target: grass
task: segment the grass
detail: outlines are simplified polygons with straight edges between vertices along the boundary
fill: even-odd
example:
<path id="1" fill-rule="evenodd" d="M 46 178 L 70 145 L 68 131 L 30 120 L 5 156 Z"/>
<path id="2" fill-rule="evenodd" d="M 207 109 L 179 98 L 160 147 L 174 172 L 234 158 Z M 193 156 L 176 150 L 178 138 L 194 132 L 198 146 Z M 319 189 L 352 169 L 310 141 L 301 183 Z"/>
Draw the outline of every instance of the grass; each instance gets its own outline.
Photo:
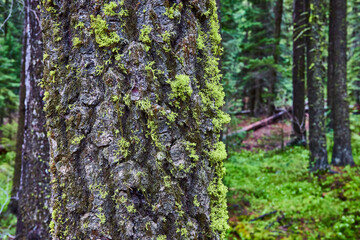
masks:
<path id="1" fill-rule="evenodd" d="M 359 239 L 360 233 L 360 167 L 333 168 L 339 174 L 329 174 L 317 175 L 308 173 L 308 159 L 309 153 L 308 149 L 301 147 L 286 148 L 284 152 L 274 150 L 267 152 L 262 151 L 254 152 L 245 151 L 229 153 L 229 157 L 225 165 L 227 172 L 224 183 L 229 187 L 228 200 L 231 228 L 228 235 L 228 239 Z M 356 164 L 360 165 L 359 117 L 352 115 L 353 153 Z M 328 133 L 328 140 L 329 159 L 331 159 L 331 133 Z"/>

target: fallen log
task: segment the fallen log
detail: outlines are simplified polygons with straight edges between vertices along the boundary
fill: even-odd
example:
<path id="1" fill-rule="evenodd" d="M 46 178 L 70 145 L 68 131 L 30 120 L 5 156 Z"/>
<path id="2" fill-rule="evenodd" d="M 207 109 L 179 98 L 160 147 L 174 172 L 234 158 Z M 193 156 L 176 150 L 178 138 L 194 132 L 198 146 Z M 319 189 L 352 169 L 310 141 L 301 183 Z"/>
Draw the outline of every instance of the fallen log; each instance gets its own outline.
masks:
<path id="1" fill-rule="evenodd" d="M 254 130 L 254 131 L 266 126 L 270 124 L 279 119 L 288 113 L 288 111 L 284 110 L 274 115 L 259 121 L 249 125 L 239 130 L 228 133 L 223 135 L 223 140 L 227 139 L 226 138 L 234 136 L 244 132 L 246 133 L 247 132 Z"/>

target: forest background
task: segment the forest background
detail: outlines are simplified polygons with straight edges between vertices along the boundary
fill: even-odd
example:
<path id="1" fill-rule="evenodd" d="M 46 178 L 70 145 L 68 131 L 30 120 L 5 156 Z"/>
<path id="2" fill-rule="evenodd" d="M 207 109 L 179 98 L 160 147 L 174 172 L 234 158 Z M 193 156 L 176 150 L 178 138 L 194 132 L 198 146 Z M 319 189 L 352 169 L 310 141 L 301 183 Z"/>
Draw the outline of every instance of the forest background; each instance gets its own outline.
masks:
<path id="1" fill-rule="evenodd" d="M 293 18 L 294 2 L 289 0 L 280 1 L 232 0 L 221 0 L 220 14 L 223 52 L 221 63 L 226 102 L 224 109 L 231 117 L 231 121 L 223 131 L 223 138 L 226 144 L 229 156 L 225 163 L 227 171 L 224 182 L 229 189 L 228 204 L 230 228 L 227 235 L 229 239 L 360 239 L 360 173 L 358 167 L 333 167 L 333 172 L 319 174 L 315 172 L 309 173 L 309 148 L 294 141 L 292 126 L 293 88 Z M 0 158 L 0 239 L 11 239 L 15 234 L 16 217 L 7 211 L 11 193 L 16 144 L 17 120 L 18 116 L 23 24 L 23 3 L 19 1 L 0 0 L 0 135 L 1 139 Z M 360 165 L 360 146 L 359 142 L 360 124 L 358 112 L 360 105 L 360 24 L 358 20 L 360 12 L 360 1 L 349 0 L 347 6 L 347 80 L 353 155 L 355 164 Z M 254 131 L 238 131 L 245 127 L 280 113 L 279 119 Z M 327 151 L 331 160 L 333 141 L 333 131 L 328 117 L 327 119 L 326 137 L 327 141 Z M 326 3 L 323 22 L 323 37 L 328 40 L 329 30 L 329 3 Z M 324 40 L 322 48 L 321 66 L 328 70 L 328 41 Z M 327 76 L 321 81 L 326 91 Z M 279 21 L 279 3 L 282 7 Z"/>

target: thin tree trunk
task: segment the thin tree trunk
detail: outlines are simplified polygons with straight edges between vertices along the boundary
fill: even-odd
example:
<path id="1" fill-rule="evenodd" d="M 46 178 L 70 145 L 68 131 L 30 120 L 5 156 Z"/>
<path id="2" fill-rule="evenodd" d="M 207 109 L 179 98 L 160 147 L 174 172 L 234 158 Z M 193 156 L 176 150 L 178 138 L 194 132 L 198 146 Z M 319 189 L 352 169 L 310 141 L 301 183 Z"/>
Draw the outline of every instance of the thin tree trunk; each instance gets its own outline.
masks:
<path id="1" fill-rule="evenodd" d="M 293 68 L 292 72 L 293 88 L 293 118 L 292 123 L 294 135 L 294 142 L 306 145 L 306 130 L 305 107 L 305 44 L 306 13 L 305 4 L 305 0 L 294 0 L 293 25 L 294 23 L 293 42 Z"/>
<path id="2" fill-rule="evenodd" d="M 26 44 L 25 59 L 25 98 L 24 102 L 25 112 L 24 139 L 22 147 L 21 175 L 19 188 L 18 217 L 16 235 L 16 239 L 50 239 L 49 225 L 50 221 L 50 213 L 49 209 L 50 191 L 49 154 L 49 145 L 45 127 L 46 123 L 43 108 L 43 92 L 39 85 L 42 79 L 43 65 L 42 60 L 43 56 L 41 31 L 38 7 L 39 1 L 35 0 L 26 0 L 24 5 L 26 14 L 25 23 Z"/>
<path id="3" fill-rule="evenodd" d="M 329 169 L 326 145 L 324 99 L 324 89 L 322 80 L 324 79 L 325 73 L 322 64 L 322 54 L 321 50 L 324 39 L 322 35 L 323 31 L 323 14 L 325 14 L 324 4 L 324 0 L 307 0 L 307 10 L 309 13 L 307 20 L 309 24 L 309 28 L 307 40 L 307 79 L 309 108 L 309 137 L 310 159 L 310 171 L 325 171 Z"/>
<path id="4" fill-rule="evenodd" d="M 351 144 L 351 137 L 349 117 L 349 104 L 347 100 L 347 24 L 346 20 L 347 8 L 347 0 L 330 0 L 330 26 L 332 37 L 330 36 L 332 40 L 331 58 L 329 58 L 329 62 L 331 62 L 332 67 L 332 71 L 329 71 L 330 74 L 329 83 L 331 82 L 333 89 L 330 96 L 332 100 L 331 106 L 334 134 L 334 144 L 332 158 L 332 164 L 344 166 L 345 165 L 354 165 Z"/>
<path id="5" fill-rule="evenodd" d="M 279 48 L 281 33 L 282 14 L 283 12 L 283 0 L 277 0 L 276 3 L 274 10 L 275 14 L 275 25 L 274 36 L 275 42 L 273 48 L 273 54 L 274 64 L 277 65 L 279 61 L 280 52 Z M 274 114 L 275 112 L 275 103 L 274 103 L 276 96 L 276 91 L 275 91 L 277 80 L 277 72 L 275 68 L 271 68 L 271 79 L 269 92 L 268 105 L 268 115 L 270 116 Z"/>
<path id="6" fill-rule="evenodd" d="M 328 65 L 327 78 L 328 76 L 327 83 L 327 105 L 330 110 L 328 116 L 329 121 L 328 126 L 329 128 L 333 129 L 333 111 L 334 91 L 334 87 L 335 89 L 334 82 L 334 65 L 333 65 L 335 61 L 334 56 L 334 40 L 336 36 L 334 34 L 334 20 L 335 15 L 334 14 L 334 10 L 332 6 L 334 3 L 330 0 L 329 13 L 329 33 L 328 54 Z"/>
<path id="7" fill-rule="evenodd" d="M 221 180 L 224 174 L 222 161 L 226 158 L 225 145 L 218 140 L 220 129 L 230 118 L 220 110 L 224 97 L 218 65 L 221 41 L 215 0 L 173 3 L 159 0 L 147 1 L 104 2 L 91 0 L 85 2 L 65 1 L 55 2 L 43 1 L 44 63 L 44 80 L 47 121 L 51 148 L 52 208 L 52 220 L 50 224 L 53 239 L 158 239 L 224 239 L 227 226 L 226 189 Z"/>
<path id="8" fill-rule="evenodd" d="M 18 193 L 20 183 L 21 171 L 21 166 L 22 148 L 24 136 L 25 109 L 25 105 L 24 103 L 26 91 L 25 86 L 25 67 L 26 47 L 27 37 L 25 26 L 23 32 L 22 49 L 22 56 L 20 82 L 19 101 L 18 124 L 17 134 L 16 149 L 16 154 L 14 168 L 14 174 L 12 186 L 11 199 L 10 203 L 8 208 L 12 213 L 17 215 L 18 211 L 18 202 L 19 198 Z M 24 27 L 26 24 L 26 12 L 25 10 L 24 21 Z"/>

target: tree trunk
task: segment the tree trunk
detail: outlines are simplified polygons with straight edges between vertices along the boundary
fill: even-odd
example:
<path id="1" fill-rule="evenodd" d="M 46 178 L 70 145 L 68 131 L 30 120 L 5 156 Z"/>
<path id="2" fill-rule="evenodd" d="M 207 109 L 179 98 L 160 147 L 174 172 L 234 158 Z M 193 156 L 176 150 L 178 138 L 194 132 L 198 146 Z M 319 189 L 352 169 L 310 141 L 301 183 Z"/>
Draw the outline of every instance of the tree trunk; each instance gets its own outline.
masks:
<path id="1" fill-rule="evenodd" d="M 273 48 L 273 54 L 274 64 L 277 65 L 279 61 L 280 52 L 279 48 L 281 32 L 282 15 L 283 11 L 283 0 L 277 0 L 276 3 L 274 10 L 275 14 L 275 25 L 274 36 L 275 42 Z M 274 102 L 276 98 L 276 91 L 275 91 L 277 79 L 277 72 L 274 66 L 271 70 L 271 79 L 269 91 L 268 106 L 268 115 L 270 116 L 274 114 L 275 112 L 275 104 Z"/>
<path id="2" fill-rule="evenodd" d="M 334 82 L 334 58 L 334 38 L 336 37 L 334 34 L 334 19 L 335 15 L 334 14 L 334 10 L 332 6 L 334 4 L 332 0 L 330 0 L 329 13 L 329 33 L 328 54 L 328 65 L 327 78 L 328 76 L 327 83 L 327 105 L 330 110 L 328 116 L 329 121 L 328 126 L 329 128 L 333 129 L 333 111 L 334 91 L 334 87 L 335 89 Z"/>
<path id="3" fill-rule="evenodd" d="M 11 199 L 8 208 L 13 214 L 18 215 L 18 203 L 19 197 L 18 192 L 20 184 L 21 172 L 21 168 L 22 148 L 24 137 L 25 108 L 25 103 L 24 105 L 26 91 L 25 86 L 25 77 L 26 47 L 27 37 L 26 30 L 25 27 L 23 31 L 22 48 L 21 73 L 20 80 L 19 101 L 18 124 L 16 144 L 16 154 L 14 168 L 14 173 L 12 187 L 11 195 Z M 24 26 L 26 26 L 26 12 L 25 10 L 24 19 Z"/>
<path id="4" fill-rule="evenodd" d="M 324 170 L 328 170 L 329 168 L 326 146 L 324 99 L 324 89 L 322 80 L 324 79 L 325 73 L 322 64 L 322 51 L 321 51 L 324 40 L 322 33 L 324 24 L 322 15 L 325 14 L 324 4 L 324 0 L 308 0 L 307 5 L 307 10 L 309 13 L 307 20 L 309 22 L 307 42 L 307 79 L 309 108 L 309 137 L 310 159 L 310 171 Z"/>
<path id="5" fill-rule="evenodd" d="M 50 221 L 49 203 L 50 197 L 50 189 L 49 156 L 49 146 L 45 126 L 45 114 L 43 111 L 43 92 L 39 85 L 42 78 L 43 66 L 42 59 L 43 55 L 41 30 L 39 18 L 40 13 L 37 8 L 39 1 L 33 0 L 27 0 L 24 2 L 25 12 L 25 29 L 26 41 L 25 45 L 26 49 L 25 54 L 25 97 L 24 101 L 25 113 L 24 141 L 22 147 L 21 176 L 19 189 L 18 216 L 16 239 L 50 239 L 49 225 Z"/>
<path id="6" fill-rule="evenodd" d="M 53 239 L 169 239 L 224 239 L 227 226 L 226 189 L 221 180 L 224 174 L 223 161 L 226 157 L 225 145 L 218 140 L 220 129 L 230 119 L 220 109 L 224 102 L 223 90 L 220 82 L 221 76 L 218 67 L 221 40 L 215 0 L 172 3 L 165 1 L 139 1 L 131 0 L 106 3 L 93 1 L 65 1 L 55 2 L 43 1 L 44 65 L 45 110 L 47 115 L 51 153 L 50 165 L 52 184 L 52 220 L 50 224 Z"/>
<path id="7" fill-rule="evenodd" d="M 347 100 L 347 39 L 347 24 L 346 20 L 347 8 L 347 0 L 330 0 L 330 35 L 331 43 L 329 53 L 331 52 L 331 57 L 329 57 L 329 64 L 331 64 L 331 70 L 329 70 L 329 85 L 331 86 L 329 98 L 331 99 L 331 108 L 334 133 L 334 143 L 332 159 L 332 164 L 344 166 L 345 165 L 354 165 L 351 144 L 351 137 L 349 117 L 349 104 Z"/>
<path id="8" fill-rule="evenodd" d="M 305 44 L 305 37 L 306 17 L 305 0 L 294 0 L 293 25 L 294 23 L 293 42 L 293 68 L 292 72 L 293 88 L 293 116 L 292 123 L 294 135 L 294 142 L 306 145 L 306 129 L 305 106 Z"/>

